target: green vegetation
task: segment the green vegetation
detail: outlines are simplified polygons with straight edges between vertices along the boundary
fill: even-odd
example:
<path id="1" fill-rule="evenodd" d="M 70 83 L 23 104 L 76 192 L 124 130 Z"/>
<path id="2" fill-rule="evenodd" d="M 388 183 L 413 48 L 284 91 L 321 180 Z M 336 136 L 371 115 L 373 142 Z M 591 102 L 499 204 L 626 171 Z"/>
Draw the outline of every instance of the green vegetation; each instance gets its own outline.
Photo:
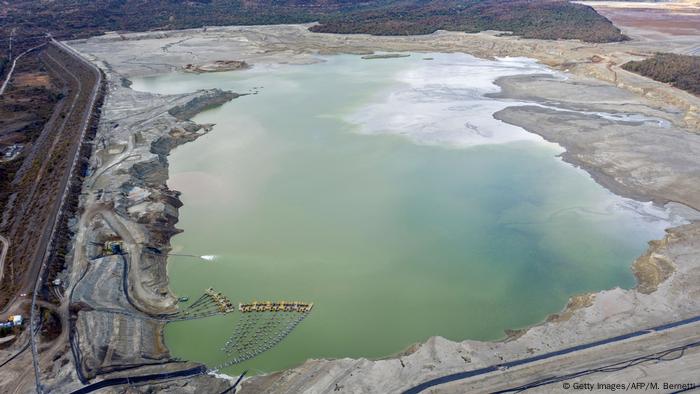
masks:
<path id="1" fill-rule="evenodd" d="M 166 0 L 65 0 L 50 2 L 19 0 L 9 5 L 5 17 L 0 16 L 0 24 L 6 31 L 15 26 L 37 35 L 48 32 L 62 38 L 90 36 L 113 30 L 140 31 L 191 28 L 206 26 L 322 22 L 312 31 L 340 33 L 367 33 L 381 35 L 429 34 L 439 29 L 473 32 L 485 30 L 501 30 L 532 38 L 555 39 L 579 39 L 592 42 L 620 41 L 626 38 L 610 21 L 598 14 L 590 7 L 561 0 L 515 0 L 511 1 L 487 0 L 370 0 L 361 2 L 353 0 L 283 0 L 273 1 L 251 0 L 192 0 L 188 1 Z"/>
<path id="2" fill-rule="evenodd" d="M 700 56 L 694 56 L 665 53 L 657 53 L 655 56 L 641 61 L 632 61 L 623 65 L 622 68 L 628 71 L 634 72 L 661 82 L 669 83 L 673 86 L 691 93 L 700 96 Z"/>
<path id="3" fill-rule="evenodd" d="M 547 1 L 515 0 L 507 2 L 495 0 L 442 0 L 428 2 L 424 1 L 398 2 L 389 7 L 385 7 L 374 10 L 354 12 L 321 19 L 321 25 L 311 27 L 312 31 L 338 33 L 368 33 L 378 35 L 397 35 L 428 34 L 440 29 L 473 33 L 485 30 L 497 30 L 508 31 L 527 38 L 552 39 L 579 39 L 591 42 L 604 42 L 621 41 L 627 39 L 612 23 L 594 11 L 591 7 L 562 1 Z"/>

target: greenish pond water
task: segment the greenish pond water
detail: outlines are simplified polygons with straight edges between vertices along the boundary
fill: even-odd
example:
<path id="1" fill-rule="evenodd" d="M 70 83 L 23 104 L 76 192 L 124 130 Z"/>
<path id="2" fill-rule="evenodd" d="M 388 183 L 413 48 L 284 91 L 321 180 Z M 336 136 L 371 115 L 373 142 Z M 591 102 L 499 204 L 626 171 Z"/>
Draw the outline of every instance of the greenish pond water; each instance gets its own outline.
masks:
<path id="1" fill-rule="evenodd" d="M 198 115 L 195 122 L 217 124 L 211 133 L 174 151 L 170 157 L 170 187 L 182 191 L 179 227 L 185 231 L 172 240 L 176 253 L 217 256 L 213 261 L 172 256 L 168 268 L 173 292 L 195 299 L 210 285 L 229 296 L 235 303 L 254 300 L 304 300 L 316 303 L 313 312 L 287 339 L 265 354 L 224 372 L 267 372 L 297 365 L 309 358 L 385 357 L 436 334 L 454 340 L 503 338 L 503 329 L 529 326 L 560 310 L 572 294 L 635 284 L 629 265 L 645 250 L 647 241 L 661 236 L 669 218 L 663 210 L 612 195 L 583 172 L 556 158 L 562 149 L 520 129 L 494 120 L 492 113 L 510 104 L 482 97 L 498 89 L 491 82 L 499 76 L 550 71 L 526 59 L 479 60 L 466 55 L 431 55 L 435 60 L 423 60 L 420 55 L 397 59 L 363 60 L 356 56 L 326 57 L 323 63 L 300 66 L 258 66 L 249 71 L 198 75 L 177 73 L 134 80 L 134 89 L 163 93 L 177 93 L 215 87 L 240 92 L 259 91 Z M 239 316 L 237 312 L 229 316 L 171 324 L 166 329 L 166 342 L 175 356 L 215 365 L 226 359 L 220 350 Z"/>

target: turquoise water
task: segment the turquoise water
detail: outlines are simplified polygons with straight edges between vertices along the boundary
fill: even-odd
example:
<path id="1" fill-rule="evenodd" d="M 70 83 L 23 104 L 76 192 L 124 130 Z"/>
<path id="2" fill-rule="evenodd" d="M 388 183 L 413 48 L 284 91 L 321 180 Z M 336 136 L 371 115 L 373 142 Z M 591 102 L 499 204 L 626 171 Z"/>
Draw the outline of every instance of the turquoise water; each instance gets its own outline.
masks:
<path id="1" fill-rule="evenodd" d="M 212 74 L 173 74 L 135 80 L 133 88 L 169 94 L 215 87 L 241 92 L 259 91 L 198 115 L 196 122 L 217 124 L 212 132 L 196 141 L 177 148 L 170 157 L 171 187 L 182 192 L 179 228 L 186 230 L 172 240 L 179 253 L 217 256 L 210 262 L 184 257 L 171 257 L 168 268 L 173 292 L 195 298 L 211 285 L 237 302 L 274 299 L 314 301 L 314 312 L 282 344 L 255 359 L 223 372 L 266 372 L 296 365 L 309 358 L 385 357 L 436 334 L 455 340 L 471 339 L 492 340 L 503 337 L 503 329 L 529 326 L 560 310 L 572 294 L 635 284 L 629 265 L 645 249 L 647 241 L 661 236 L 666 225 L 661 211 L 611 195 L 586 174 L 556 158 L 561 149 L 515 127 L 494 120 L 491 113 L 507 104 L 481 98 L 482 93 L 494 90 L 493 76 L 542 71 L 542 67 L 527 61 L 483 61 L 463 55 L 434 55 L 432 63 L 419 57 L 366 61 L 354 56 L 331 56 L 323 63 L 301 66 L 257 67 L 250 71 Z M 220 349 L 238 315 L 167 325 L 166 341 L 175 356 L 215 365 L 226 359 Z"/>

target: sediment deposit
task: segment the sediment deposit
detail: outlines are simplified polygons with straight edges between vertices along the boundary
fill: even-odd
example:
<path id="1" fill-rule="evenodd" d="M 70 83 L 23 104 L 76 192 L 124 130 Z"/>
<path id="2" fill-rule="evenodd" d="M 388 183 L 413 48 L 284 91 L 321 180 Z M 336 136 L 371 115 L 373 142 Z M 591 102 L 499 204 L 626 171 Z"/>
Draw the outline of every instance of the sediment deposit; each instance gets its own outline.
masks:
<path id="1" fill-rule="evenodd" d="M 188 64 L 183 67 L 183 70 L 187 72 L 199 73 L 212 72 L 220 72 L 227 71 L 242 70 L 246 69 L 250 67 L 245 61 L 227 60 L 218 60 L 211 63 L 204 64 L 200 65 L 192 64 Z"/>

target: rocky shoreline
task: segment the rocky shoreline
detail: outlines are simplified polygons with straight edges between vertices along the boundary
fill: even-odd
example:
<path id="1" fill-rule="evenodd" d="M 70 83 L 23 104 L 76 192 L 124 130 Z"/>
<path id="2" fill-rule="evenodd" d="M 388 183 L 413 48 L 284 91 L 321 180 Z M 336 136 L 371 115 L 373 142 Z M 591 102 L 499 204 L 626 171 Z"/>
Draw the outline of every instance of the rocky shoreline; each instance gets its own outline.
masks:
<path id="1" fill-rule="evenodd" d="M 296 55 L 291 61 L 301 63 L 314 61 L 311 53 L 364 52 L 371 50 L 444 50 L 504 56 L 531 54 L 546 63 L 566 67 L 577 76 L 564 81 L 519 77 L 500 80 L 503 99 L 522 99 L 522 92 L 528 92 L 529 100 L 572 108 L 569 113 L 536 106 L 513 106 L 496 113 L 496 118 L 522 127 L 566 148 L 563 159 L 588 171 L 598 182 L 618 194 L 659 203 L 676 202 L 687 216 L 700 207 L 698 159 L 691 154 L 699 148 L 695 100 L 675 91 L 669 92 L 643 80 L 666 94 L 649 96 L 647 87 L 638 88 L 631 76 L 620 90 L 619 83 L 599 82 L 589 76 L 608 82 L 606 67 L 596 62 L 563 65 L 561 59 L 588 59 L 601 48 L 593 46 L 578 53 L 570 44 L 483 35 L 433 35 L 429 41 L 421 38 L 347 38 L 340 44 L 337 35 L 318 35 L 287 27 L 255 27 L 248 30 L 251 39 L 268 33 L 278 39 L 288 33 L 288 46 L 276 44 L 280 54 L 255 55 L 258 46 L 265 47 L 265 39 L 243 45 L 235 56 L 265 63 L 277 63 L 293 47 Z M 245 380 L 243 392 L 324 392 L 339 389 L 351 392 L 396 392 L 437 376 L 490 365 L 620 333 L 631 327 L 641 327 L 698 314 L 700 306 L 700 256 L 700 224 L 696 222 L 668 230 L 665 239 L 651 243 L 649 250 L 633 264 L 639 284 L 635 290 L 614 289 L 572 298 L 564 310 L 528 330 L 513 330 L 505 342 L 453 342 L 436 336 L 392 358 L 374 361 L 365 359 L 311 360 L 296 368 Z M 113 185 L 122 195 L 109 200 L 85 202 L 85 211 L 107 209 L 134 222 L 124 226 L 137 235 L 138 243 L 159 250 L 155 257 L 145 257 L 142 269 L 127 280 L 142 312 L 155 313 L 172 310 L 176 305 L 167 287 L 166 259 L 170 237 L 176 233 L 178 197 L 167 188 L 167 152 L 179 144 L 195 139 L 208 128 L 173 116 L 172 109 L 195 100 L 202 95 L 159 96 L 131 91 L 117 82 L 134 70 L 128 50 L 120 49 L 107 56 L 103 47 L 113 45 L 103 38 L 74 43 L 81 51 L 94 54 L 106 69 L 116 69 L 125 74 L 111 79 L 103 126 L 97 132 L 107 139 L 102 148 L 108 152 L 131 146 L 130 154 L 118 153 L 120 159 L 138 151 L 141 156 L 126 169 L 111 167 L 116 155 L 97 152 L 92 192 Z M 578 111 L 610 113 L 623 110 L 666 120 L 670 126 L 612 120 Z M 176 36 L 193 32 L 161 33 L 161 38 L 152 38 L 145 33 L 134 34 L 145 48 L 161 39 L 160 46 Z M 99 227 L 83 216 L 85 228 L 82 241 L 88 240 Z M 248 34 L 244 28 L 212 29 L 207 34 Z M 675 109 L 657 99 L 671 96 L 686 103 Z M 112 339 L 97 337 L 94 344 L 115 343 Z M 172 69 L 187 60 L 183 58 L 169 63 Z M 211 93 L 213 102 L 225 99 L 221 94 Z M 142 256 L 150 254 L 136 248 L 131 253 Z M 645 131 L 636 134 L 624 129 L 633 127 Z M 604 60 L 617 55 L 600 52 Z M 652 149 L 640 157 L 642 146 Z M 570 94 L 581 89 L 589 94 Z M 199 388 L 218 383 L 207 381 Z M 76 260 L 73 268 L 85 265 Z M 196 379 L 189 387 L 198 388 Z M 125 357 L 129 344 L 123 344 Z"/>
<path id="2" fill-rule="evenodd" d="M 109 91 L 95 139 L 96 143 L 89 165 L 89 173 L 84 182 L 72 251 L 68 258 L 72 261 L 69 271 L 64 274 L 70 299 L 71 350 L 54 361 L 54 365 L 73 365 L 67 361 L 71 353 L 78 369 L 61 368 L 58 374 L 51 368 L 45 368 L 44 385 L 60 392 L 79 388 L 83 382 L 141 375 L 156 372 L 174 372 L 191 368 L 197 364 L 174 359 L 165 345 L 163 333 L 166 322 L 154 317 L 177 311 L 177 301 L 168 288 L 167 263 L 171 237 L 181 231 L 175 227 L 178 219 L 179 193 L 168 188 L 168 154 L 177 146 L 195 140 L 211 130 L 212 125 L 200 125 L 190 120 L 197 113 L 237 98 L 237 94 L 216 89 L 172 96 L 160 96 L 131 90 L 121 75 L 102 65 L 105 72 Z M 161 392 L 225 391 L 231 382 L 208 375 L 192 377 L 189 381 L 171 382 L 158 385 Z M 118 244 L 119 253 L 113 253 L 102 247 L 109 242 Z"/>

